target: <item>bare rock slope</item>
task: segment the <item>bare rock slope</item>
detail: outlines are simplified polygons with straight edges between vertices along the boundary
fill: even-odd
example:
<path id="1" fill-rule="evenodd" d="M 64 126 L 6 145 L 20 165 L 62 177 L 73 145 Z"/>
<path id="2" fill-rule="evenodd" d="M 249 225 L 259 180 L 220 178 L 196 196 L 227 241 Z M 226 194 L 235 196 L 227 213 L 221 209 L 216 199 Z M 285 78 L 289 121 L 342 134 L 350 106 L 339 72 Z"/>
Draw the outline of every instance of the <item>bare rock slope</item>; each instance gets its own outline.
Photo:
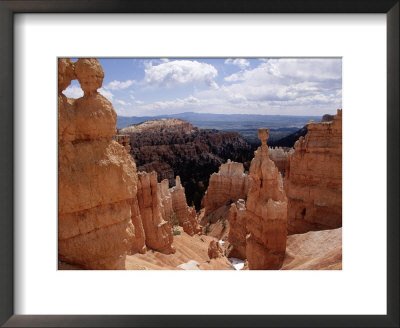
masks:
<path id="1" fill-rule="evenodd" d="M 296 234 L 288 236 L 285 259 L 282 268 L 284 270 L 342 270 L 342 228 L 337 228 L 337 229 L 317 231 L 313 231 L 302 234 Z"/>

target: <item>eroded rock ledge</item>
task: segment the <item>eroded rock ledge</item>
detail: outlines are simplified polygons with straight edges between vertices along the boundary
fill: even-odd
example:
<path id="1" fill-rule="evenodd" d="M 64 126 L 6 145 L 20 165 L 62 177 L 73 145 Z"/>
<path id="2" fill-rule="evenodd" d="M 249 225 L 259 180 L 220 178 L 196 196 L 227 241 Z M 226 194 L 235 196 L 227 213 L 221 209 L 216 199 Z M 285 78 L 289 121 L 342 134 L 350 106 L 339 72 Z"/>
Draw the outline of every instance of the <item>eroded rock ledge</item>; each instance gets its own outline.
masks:
<path id="1" fill-rule="evenodd" d="M 308 131 L 305 137 L 301 137 L 295 144 L 295 152 L 288 157 L 290 162 L 285 181 L 285 188 L 288 199 L 288 234 L 303 233 L 308 231 L 338 228 L 342 226 L 342 111 L 338 110 L 337 115 L 333 116 L 333 121 L 316 123 L 310 122 L 307 126 Z"/>

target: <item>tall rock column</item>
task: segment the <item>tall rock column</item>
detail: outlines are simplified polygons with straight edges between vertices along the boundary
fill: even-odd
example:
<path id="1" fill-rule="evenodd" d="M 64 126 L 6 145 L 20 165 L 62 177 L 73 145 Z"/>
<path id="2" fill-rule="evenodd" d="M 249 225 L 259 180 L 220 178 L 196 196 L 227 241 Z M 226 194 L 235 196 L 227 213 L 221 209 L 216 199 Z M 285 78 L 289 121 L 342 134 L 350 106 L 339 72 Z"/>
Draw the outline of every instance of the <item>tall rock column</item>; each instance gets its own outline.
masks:
<path id="1" fill-rule="evenodd" d="M 138 191 L 137 195 L 141 218 L 145 235 L 145 243 L 150 248 L 166 254 L 170 254 L 176 252 L 172 245 L 173 241 L 173 238 L 171 226 L 168 222 L 164 220 L 163 215 L 162 204 L 160 192 L 160 188 L 157 182 L 157 173 L 153 171 L 152 173 L 140 172 L 138 174 Z"/>
<path id="2" fill-rule="evenodd" d="M 96 59 L 79 59 L 75 64 L 67 59 L 58 59 L 58 104 L 59 108 L 58 145 L 58 247 L 59 259 L 69 263 L 76 264 L 88 269 L 125 269 L 125 255 L 131 249 L 134 238 L 134 227 L 131 220 L 131 200 L 136 197 L 137 179 L 135 163 L 123 147 L 110 138 L 116 133 L 116 114 L 110 102 L 96 91 L 101 87 L 104 75 L 101 65 Z M 84 97 L 75 100 L 67 98 L 62 92 L 70 83 L 72 79 L 78 79 L 84 92 Z"/>
<path id="3" fill-rule="evenodd" d="M 246 238 L 247 234 L 246 221 L 246 205 L 244 199 L 239 199 L 236 203 L 232 203 L 229 212 L 229 225 L 230 227 L 228 237 L 228 242 L 233 246 L 229 252 L 228 257 L 232 257 L 242 259 L 242 260 L 246 259 Z"/>
<path id="4" fill-rule="evenodd" d="M 179 221 L 179 225 L 182 226 L 184 231 L 188 234 L 192 236 L 196 233 L 201 231 L 194 206 L 190 207 L 187 204 L 184 187 L 181 184 L 179 175 L 176 178 L 176 185 L 169 189 L 171 194 L 173 211 L 176 214 Z"/>
<path id="5" fill-rule="evenodd" d="M 288 234 L 303 233 L 313 230 L 320 230 L 337 228 L 342 226 L 342 111 L 338 110 L 337 115 L 333 116 L 333 121 L 316 123 L 310 122 L 307 126 L 308 131 L 305 137 L 301 137 L 295 144 L 295 152 L 290 155 L 289 166 L 285 181 L 285 188 L 288 199 Z"/>
<path id="6" fill-rule="evenodd" d="M 246 225 L 248 233 L 246 240 L 246 255 L 248 262 L 249 269 L 279 269 L 283 262 L 286 248 L 287 228 L 287 201 L 283 187 L 282 178 L 280 173 L 268 154 L 268 147 L 266 144 L 269 134 L 269 129 L 258 129 L 258 135 L 262 144 L 256 151 L 250 167 L 250 174 L 252 178 L 252 185 L 247 198 L 246 207 Z"/>

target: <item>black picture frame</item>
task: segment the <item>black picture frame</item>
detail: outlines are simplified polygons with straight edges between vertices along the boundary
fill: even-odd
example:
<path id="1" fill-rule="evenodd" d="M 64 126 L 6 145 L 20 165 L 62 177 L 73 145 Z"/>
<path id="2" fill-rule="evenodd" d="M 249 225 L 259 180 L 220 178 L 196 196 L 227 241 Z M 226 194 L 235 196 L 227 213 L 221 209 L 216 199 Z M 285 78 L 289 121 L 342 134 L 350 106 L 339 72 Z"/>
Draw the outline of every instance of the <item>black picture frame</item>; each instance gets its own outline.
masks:
<path id="1" fill-rule="evenodd" d="M 36 1 L 0 0 L 0 62 L 2 66 L 0 77 L 0 108 L 1 112 L 0 125 L 0 261 L 0 323 L 6 327 L 137 327 L 164 326 L 187 327 L 207 326 L 254 327 L 399 327 L 399 158 L 399 6 L 399 0 L 213 0 L 192 1 L 182 0 L 79 0 L 40 0 Z M 13 94 L 13 18 L 15 13 L 385 13 L 387 17 L 387 315 L 315 315 L 300 315 L 284 316 L 280 315 L 232 316 L 215 315 L 211 316 L 161 316 L 123 315 L 119 316 L 83 315 L 14 315 L 14 302 L 13 291 L 14 283 L 13 260 L 14 166 L 13 157 L 14 153 L 13 136 L 14 131 Z"/>

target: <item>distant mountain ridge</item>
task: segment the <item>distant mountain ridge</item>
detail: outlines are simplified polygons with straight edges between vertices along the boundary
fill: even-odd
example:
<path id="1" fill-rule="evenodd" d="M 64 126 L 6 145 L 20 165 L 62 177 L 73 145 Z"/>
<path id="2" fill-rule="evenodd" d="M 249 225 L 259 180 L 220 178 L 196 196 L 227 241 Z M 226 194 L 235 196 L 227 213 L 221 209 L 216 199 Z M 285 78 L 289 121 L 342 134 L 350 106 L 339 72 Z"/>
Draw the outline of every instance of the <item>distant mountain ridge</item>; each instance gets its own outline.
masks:
<path id="1" fill-rule="evenodd" d="M 139 124 L 145 121 L 163 119 L 182 119 L 201 129 L 213 129 L 228 132 L 237 132 L 251 144 L 259 145 L 259 141 L 257 135 L 257 129 L 266 127 L 270 129 L 270 136 L 269 141 L 272 142 L 278 140 L 295 132 L 300 129 L 311 120 L 318 121 L 322 118 L 319 116 L 301 116 L 279 115 L 240 114 L 221 114 L 203 113 L 186 112 L 177 114 L 155 116 L 131 117 L 118 116 L 117 121 L 117 128 L 122 129 L 129 126 Z"/>
<path id="2" fill-rule="evenodd" d="M 301 127 L 310 120 L 320 120 L 322 116 L 309 116 L 275 115 L 247 114 L 221 114 L 205 113 L 186 112 L 182 113 L 166 115 L 150 116 L 132 116 L 130 117 L 117 115 L 117 129 L 121 129 L 130 125 L 138 124 L 150 120 L 156 120 L 164 118 L 177 118 L 185 120 L 194 125 L 200 128 L 214 128 L 207 126 L 205 127 L 197 123 L 220 122 L 256 122 L 254 123 L 263 122 L 270 122 L 276 128 L 280 128 L 283 126 L 276 126 L 276 123 L 284 121 L 290 122 L 296 124 L 291 127 Z"/>

